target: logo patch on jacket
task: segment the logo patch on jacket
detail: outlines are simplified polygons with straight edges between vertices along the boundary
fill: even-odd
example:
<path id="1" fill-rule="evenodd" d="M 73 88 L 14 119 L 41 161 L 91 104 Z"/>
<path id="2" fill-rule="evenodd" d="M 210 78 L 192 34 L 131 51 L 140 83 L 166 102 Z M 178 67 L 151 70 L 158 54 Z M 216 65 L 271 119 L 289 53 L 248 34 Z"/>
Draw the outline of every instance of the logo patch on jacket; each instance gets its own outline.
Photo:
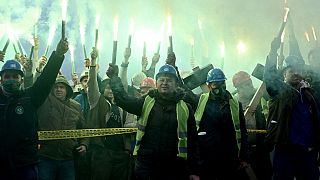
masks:
<path id="1" fill-rule="evenodd" d="M 19 114 L 20 115 L 24 113 L 24 108 L 21 106 L 17 106 L 15 109 L 16 114 Z"/>

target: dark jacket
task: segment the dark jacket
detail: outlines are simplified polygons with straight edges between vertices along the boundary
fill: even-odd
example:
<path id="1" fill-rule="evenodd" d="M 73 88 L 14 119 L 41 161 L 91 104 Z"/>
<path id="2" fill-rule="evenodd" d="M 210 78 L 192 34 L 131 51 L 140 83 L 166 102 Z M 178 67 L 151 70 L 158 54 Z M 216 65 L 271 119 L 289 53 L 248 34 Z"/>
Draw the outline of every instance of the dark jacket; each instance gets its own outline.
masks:
<path id="1" fill-rule="evenodd" d="M 51 93 L 48 97 L 45 102 L 38 110 L 38 114 L 39 130 L 47 131 L 54 130 L 68 130 L 84 128 L 85 127 L 84 120 L 80 107 L 80 104 L 73 100 L 74 99 L 69 99 L 63 102 L 57 98 Z M 73 154 L 75 150 L 79 145 L 76 139 L 66 139 L 64 140 L 58 140 L 42 141 L 40 142 L 39 153 L 40 155 L 56 160 L 71 160 L 74 158 Z M 79 140 L 81 144 L 88 146 L 88 139 L 83 138 Z"/>
<path id="2" fill-rule="evenodd" d="M 183 98 L 183 93 L 177 93 L 170 100 L 166 100 L 161 98 L 156 90 L 153 90 L 148 93 L 149 96 L 155 98 L 155 104 L 152 109 L 150 113 L 144 136 L 141 143 L 140 148 L 138 152 L 138 158 L 144 157 L 152 161 L 152 158 L 157 157 L 177 157 L 177 149 L 178 145 L 177 128 L 178 123 L 177 122 L 176 106 L 177 102 Z M 120 78 L 111 78 L 111 88 L 114 94 L 115 100 L 118 106 L 122 107 L 126 111 L 130 113 L 135 115 L 140 116 L 142 112 L 144 100 L 145 97 L 139 98 L 128 96 L 123 87 Z M 193 115 L 193 111 L 190 105 L 188 105 L 189 113 L 189 117 L 187 122 L 188 130 L 187 134 L 188 142 L 188 160 L 187 164 L 190 169 L 189 174 L 196 174 L 196 167 L 197 163 L 196 156 L 196 149 L 197 137 L 195 120 Z"/>
<path id="3" fill-rule="evenodd" d="M 202 160 L 208 160 L 215 163 L 218 162 L 235 162 L 235 163 L 239 162 L 239 159 L 246 161 L 248 160 L 248 149 L 247 134 L 244 115 L 241 104 L 239 102 L 239 113 L 240 127 L 238 127 L 241 132 L 241 146 L 239 151 L 237 144 L 236 135 L 234 125 L 232 118 L 229 102 L 230 98 L 232 98 L 231 94 L 228 91 L 224 96 L 218 99 L 217 98 L 213 98 L 211 92 L 209 98 L 209 99 L 206 105 L 201 121 L 199 125 L 199 134 L 200 156 Z M 200 136 L 201 132 L 205 132 L 206 133 Z"/>
<path id="4" fill-rule="evenodd" d="M 18 94 L 11 97 L 6 97 L 0 89 L 0 138 L 2 141 L 0 148 L 0 168 L 15 168 L 37 163 L 38 162 L 37 149 L 37 120 L 36 111 L 44 102 L 51 90 L 51 86 L 54 84 L 55 80 L 63 61 L 64 57 L 57 57 L 54 51 L 49 59 L 48 63 L 44 69 L 41 75 L 33 85 L 33 86 L 22 91 Z"/>
<path id="5" fill-rule="evenodd" d="M 290 143 L 289 132 L 290 134 L 290 122 L 292 118 L 292 110 L 297 103 L 300 97 L 300 93 L 304 93 L 305 96 L 310 106 L 311 118 L 313 125 L 314 131 L 316 135 L 316 145 L 319 146 L 319 122 L 317 104 L 313 94 L 313 90 L 310 88 L 303 88 L 299 91 L 295 89 L 291 86 L 285 83 L 281 79 L 281 75 L 276 68 L 277 54 L 275 53 L 270 53 L 268 57 L 267 57 L 265 73 L 264 74 L 264 81 L 266 84 L 267 91 L 271 97 L 271 99 L 269 102 L 269 115 L 267 120 L 268 128 L 268 132 L 266 137 L 266 141 L 270 148 L 275 144 L 289 145 Z"/>

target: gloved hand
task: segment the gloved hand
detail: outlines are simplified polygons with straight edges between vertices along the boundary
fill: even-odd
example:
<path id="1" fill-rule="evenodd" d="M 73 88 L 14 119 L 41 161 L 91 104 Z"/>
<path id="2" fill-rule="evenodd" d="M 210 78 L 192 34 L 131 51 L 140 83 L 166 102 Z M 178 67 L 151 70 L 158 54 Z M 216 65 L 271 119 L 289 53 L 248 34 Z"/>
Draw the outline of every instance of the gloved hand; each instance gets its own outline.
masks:
<path id="1" fill-rule="evenodd" d="M 174 52 L 171 52 L 170 54 L 169 52 L 166 60 L 166 64 L 173 65 L 171 66 L 176 67 L 175 62 L 176 64 L 176 57 Z"/>
<path id="2" fill-rule="evenodd" d="M 69 50 L 67 38 L 63 39 L 65 40 L 61 39 L 58 44 L 56 49 L 56 53 L 58 56 L 62 56 Z"/>
<path id="3" fill-rule="evenodd" d="M 281 38 L 278 37 L 274 38 L 274 39 L 271 44 L 271 52 L 276 53 L 280 47 L 281 43 Z"/>
<path id="4" fill-rule="evenodd" d="M 110 63 L 109 66 L 109 67 L 106 73 L 109 78 L 116 77 L 118 76 L 119 70 L 118 66 L 114 64 Z"/>

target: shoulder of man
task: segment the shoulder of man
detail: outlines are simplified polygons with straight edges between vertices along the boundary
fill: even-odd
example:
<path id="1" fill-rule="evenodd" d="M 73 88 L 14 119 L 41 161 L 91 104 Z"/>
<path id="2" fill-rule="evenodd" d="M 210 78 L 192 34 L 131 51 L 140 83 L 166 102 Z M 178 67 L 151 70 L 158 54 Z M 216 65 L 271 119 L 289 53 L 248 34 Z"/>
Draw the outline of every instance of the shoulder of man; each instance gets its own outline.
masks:
<path id="1" fill-rule="evenodd" d="M 81 106 L 80 103 L 73 99 L 69 99 L 69 107 L 72 108 L 79 110 L 81 110 Z"/>

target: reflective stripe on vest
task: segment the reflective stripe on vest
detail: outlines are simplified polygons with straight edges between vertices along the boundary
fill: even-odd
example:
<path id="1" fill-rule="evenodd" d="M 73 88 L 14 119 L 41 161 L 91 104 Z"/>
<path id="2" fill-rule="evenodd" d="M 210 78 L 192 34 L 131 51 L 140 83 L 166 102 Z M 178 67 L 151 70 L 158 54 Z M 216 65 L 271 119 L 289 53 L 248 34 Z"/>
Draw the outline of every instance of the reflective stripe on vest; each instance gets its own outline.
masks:
<path id="1" fill-rule="evenodd" d="M 238 101 L 235 98 L 231 97 L 233 98 L 229 100 L 230 109 L 232 117 L 234 128 L 236 132 L 236 138 L 238 146 L 239 150 L 241 146 L 241 134 L 240 129 L 239 110 L 239 105 Z M 197 128 L 198 130 L 199 128 L 199 126 L 207 103 L 209 98 L 209 92 L 207 93 L 205 93 L 200 96 L 200 100 L 199 100 L 197 108 L 195 112 L 195 117 Z"/>
<path id="2" fill-rule="evenodd" d="M 176 111 L 178 124 L 177 130 L 178 140 L 178 157 L 183 157 L 181 158 L 187 159 L 187 122 L 189 115 L 189 110 L 185 102 L 181 100 L 177 103 L 176 107 Z M 142 112 L 140 117 L 137 123 L 138 130 L 137 131 L 136 138 L 136 142 L 134 150 L 133 155 L 137 155 L 137 153 L 140 147 L 141 141 L 145 133 L 145 129 L 148 121 L 150 112 L 153 107 L 155 103 L 155 99 L 150 97 L 151 96 L 147 96 L 144 101 Z"/>

